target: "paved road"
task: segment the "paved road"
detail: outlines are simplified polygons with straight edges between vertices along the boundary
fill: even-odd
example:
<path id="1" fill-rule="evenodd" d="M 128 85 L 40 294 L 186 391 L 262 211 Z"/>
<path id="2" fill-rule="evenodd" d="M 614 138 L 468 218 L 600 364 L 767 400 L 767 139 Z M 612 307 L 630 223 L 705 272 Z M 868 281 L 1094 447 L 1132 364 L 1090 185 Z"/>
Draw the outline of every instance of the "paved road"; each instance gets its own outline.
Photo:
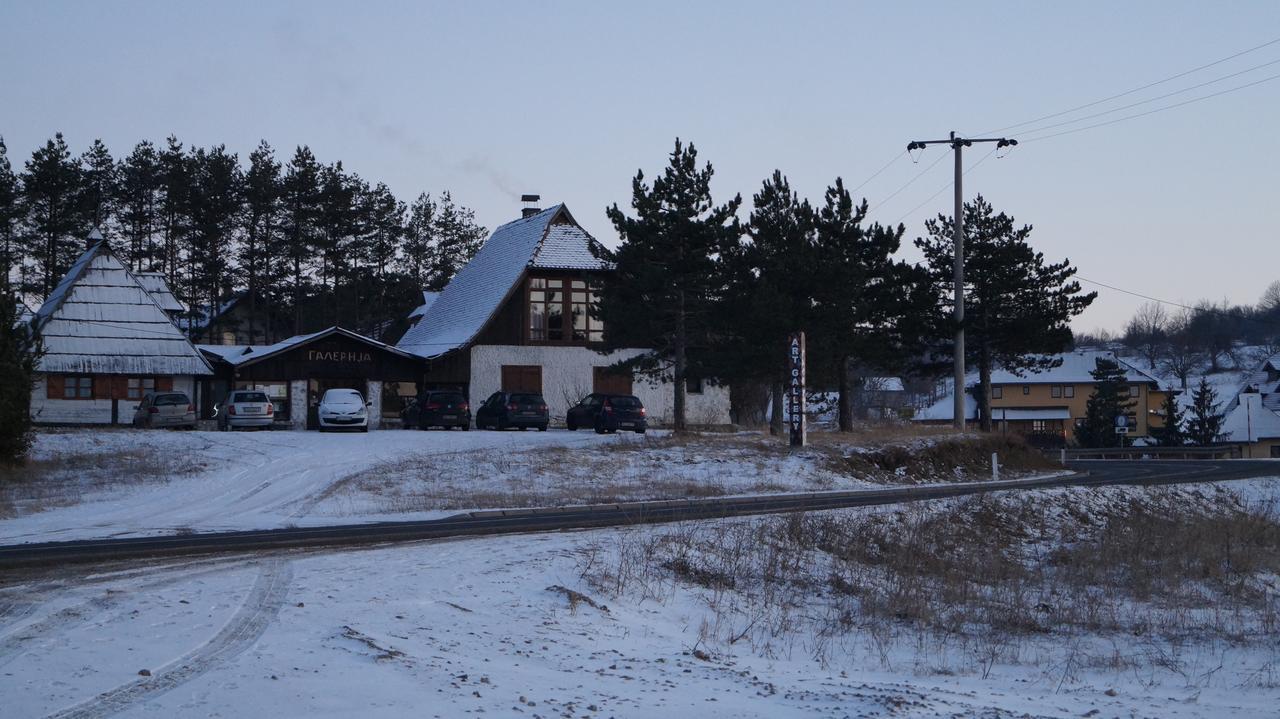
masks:
<path id="1" fill-rule="evenodd" d="M 799 511 L 810 511 L 901 503 L 992 492 L 1073 486 L 1142 485 L 1213 482 L 1280 475 L 1280 463 L 1269 461 L 1230 460 L 1216 461 L 1114 461 L 1094 460 L 1072 462 L 1073 475 L 1033 479 L 895 487 L 880 489 L 647 502 L 521 510 L 503 510 L 472 512 L 437 520 L 176 535 L 172 536 L 40 543 L 0 546 L 0 569 L 161 556 L 325 546 L 345 546 L 462 536 L 590 528 Z"/>

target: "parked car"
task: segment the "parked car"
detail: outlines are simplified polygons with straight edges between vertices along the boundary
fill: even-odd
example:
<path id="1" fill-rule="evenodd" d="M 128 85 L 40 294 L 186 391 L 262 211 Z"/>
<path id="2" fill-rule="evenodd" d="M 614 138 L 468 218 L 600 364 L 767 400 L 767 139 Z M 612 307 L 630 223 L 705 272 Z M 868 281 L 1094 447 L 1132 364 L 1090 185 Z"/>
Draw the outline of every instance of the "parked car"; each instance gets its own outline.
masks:
<path id="1" fill-rule="evenodd" d="M 215 410 L 219 429 L 223 431 L 249 427 L 260 428 L 270 428 L 274 421 L 274 406 L 265 392 L 258 390 L 233 390 Z"/>
<path id="2" fill-rule="evenodd" d="M 355 389 L 329 389 L 323 395 L 317 408 L 318 424 L 321 432 L 331 429 L 357 429 L 363 432 L 368 432 L 368 421 L 367 404 L 362 394 Z"/>
<path id="3" fill-rule="evenodd" d="M 593 427 L 597 433 L 615 432 L 620 429 L 629 430 L 639 433 L 645 433 L 647 429 L 647 412 L 640 400 L 634 396 L 594 393 L 589 395 L 568 410 L 566 417 L 566 425 L 569 430 L 574 431 L 581 427 Z"/>
<path id="4" fill-rule="evenodd" d="M 132 422 L 135 427 L 155 428 L 160 427 L 185 427 L 191 429 L 196 427 L 196 413 L 194 405 L 186 394 L 181 392 L 147 392 L 136 407 Z"/>
<path id="5" fill-rule="evenodd" d="M 540 431 L 546 431 L 549 424 L 549 416 L 548 407 L 545 400 L 540 394 L 524 392 L 495 392 L 477 410 L 475 420 L 477 429 L 489 427 L 498 430 L 516 427 L 523 429 L 535 427 Z"/>
<path id="6" fill-rule="evenodd" d="M 406 426 L 415 426 L 424 430 L 437 425 L 442 428 L 458 427 L 464 431 L 470 429 L 472 416 L 469 404 L 460 391 L 428 391 L 419 397 L 402 415 L 402 419 L 406 421 Z"/>

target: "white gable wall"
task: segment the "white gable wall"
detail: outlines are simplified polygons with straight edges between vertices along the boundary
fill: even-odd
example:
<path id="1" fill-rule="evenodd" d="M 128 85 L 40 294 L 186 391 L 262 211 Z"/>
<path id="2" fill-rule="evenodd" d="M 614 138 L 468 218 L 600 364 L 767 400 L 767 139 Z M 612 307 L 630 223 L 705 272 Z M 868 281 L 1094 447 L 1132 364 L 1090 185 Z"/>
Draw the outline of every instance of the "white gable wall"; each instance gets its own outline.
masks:
<path id="1" fill-rule="evenodd" d="M 469 400 L 474 412 L 478 405 L 501 388 L 501 369 L 503 365 L 537 365 L 542 367 L 543 394 L 553 421 L 562 423 L 569 407 L 593 390 L 594 367 L 606 367 L 622 359 L 633 357 L 646 351 L 639 349 L 619 350 L 609 354 L 601 354 L 585 347 L 551 346 L 480 345 L 470 348 L 471 375 Z M 687 394 L 686 417 L 689 423 L 697 425 L 724 425 L 729 423 L 729 387 L 706 384 L 702 394 Z M 651 423 L 657 425 L 670 425 L 674 414 L 674 385 L 669 382 L 654 383 L 637 378 L 632 390 L 645 406 Z"/>
<path id="2" fill-rule="evenodd" d="M 73 425 L 111 424 L 112 402 L 118 403 L 118 424 L 130 425 L 138 400 L 121 399 L 117 400 L 103 399 L 65 399 L 48 397 L 46 375 L 37 375 L 32 392 L 30 409 L 32 421 L 38 424 L 64 424 Z M 173 391 L 183 392 L 194 401 L 194 376 L 172 376 Z"/>

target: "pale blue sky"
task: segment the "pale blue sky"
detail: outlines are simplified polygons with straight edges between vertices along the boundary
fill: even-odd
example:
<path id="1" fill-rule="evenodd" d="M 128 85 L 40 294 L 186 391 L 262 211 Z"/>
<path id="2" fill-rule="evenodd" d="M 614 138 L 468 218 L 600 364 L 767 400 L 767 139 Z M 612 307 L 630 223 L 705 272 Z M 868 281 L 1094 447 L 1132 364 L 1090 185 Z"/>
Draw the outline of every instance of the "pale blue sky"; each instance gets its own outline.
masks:
<path id="1" fill-rule="evenodd" d="M 1009 3 L 663 3 L 552 2 L 542 3 L 12 2 L 0 4 L 0 128 L 16 164 L 59 129 L 77 152 L 100 136 L 118 157 L 143 138 L 159 141 L 170 132 L 195 145 L 224 143 L 244 156 L 264 137 L 286 161 L 296 144 L 309 144 L 323 162 L 338 159 L 370 180 L 384 180 L 406 201 L 421 191 L 450 189 L 491 228 L 518 215 L 520 192 L 541 192 L 545 204 L 563 200 L 585 226 L 608 244 L 617 241 L 603 208 L 629 202 L 629 183 L 638 167 L 651 175 L 661 167 L 676 135 L 692 141 L 716 168 L 716 194 L 750 196 L 775 167 L 815 200 L 837 174 L 856 186 L 915 140 L 999 128 L 1095 100 L 1280 38 L 1280 2 Z M 1009 157 L 987 160 L 965 178 L 966 196 L 982 192 L 998 207 L 1035 226 L 1033 243 L 1051 259 L 1069 256 L 1083 276 L 1172 300 L 1212 298 L 1251 304 L 1280 273 L 1280 165 L 1280 80 L 1147 117 L 1018 147 Z M 950 210 L 950 190 L 910 213 L 951 179 L 946 159 L 898 196 L 873 208 L 875 220 L 907 222 L 909 238 L 922 233 L 924 218 Z M 1280 44 L 1091 111 L 1140 100 L 1280 58 Z M 1141 300 L 1105 291 L 1076 327 L 1118 329 Z M 936 147 L 917 166 L 903 158 L 858 192 L 876 204 L 936 159 Z M 1275 65 L 1129 112 L 1187 99 L 1280 73 Z"/>

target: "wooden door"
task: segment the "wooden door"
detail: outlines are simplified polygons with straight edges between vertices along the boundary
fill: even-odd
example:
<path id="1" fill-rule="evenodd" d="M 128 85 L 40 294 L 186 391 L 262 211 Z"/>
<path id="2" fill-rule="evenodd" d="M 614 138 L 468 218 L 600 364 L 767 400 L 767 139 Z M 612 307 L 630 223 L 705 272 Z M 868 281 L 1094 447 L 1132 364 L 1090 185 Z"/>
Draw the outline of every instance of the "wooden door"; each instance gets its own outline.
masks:
<path id="1" fill-rule="evenodd" d="M 607 367 L 593 367 L 593 393 L 627 395 L 633 394 L 633 377 L 629 371 L 612 371 Z"/>
<path id="2" fill-rule="evenodd" d="M 502 365 L 501 370 L 501 387 L 503 392 L 524 392 L 542 394 L 542 367 L 538 365 Z"/>

